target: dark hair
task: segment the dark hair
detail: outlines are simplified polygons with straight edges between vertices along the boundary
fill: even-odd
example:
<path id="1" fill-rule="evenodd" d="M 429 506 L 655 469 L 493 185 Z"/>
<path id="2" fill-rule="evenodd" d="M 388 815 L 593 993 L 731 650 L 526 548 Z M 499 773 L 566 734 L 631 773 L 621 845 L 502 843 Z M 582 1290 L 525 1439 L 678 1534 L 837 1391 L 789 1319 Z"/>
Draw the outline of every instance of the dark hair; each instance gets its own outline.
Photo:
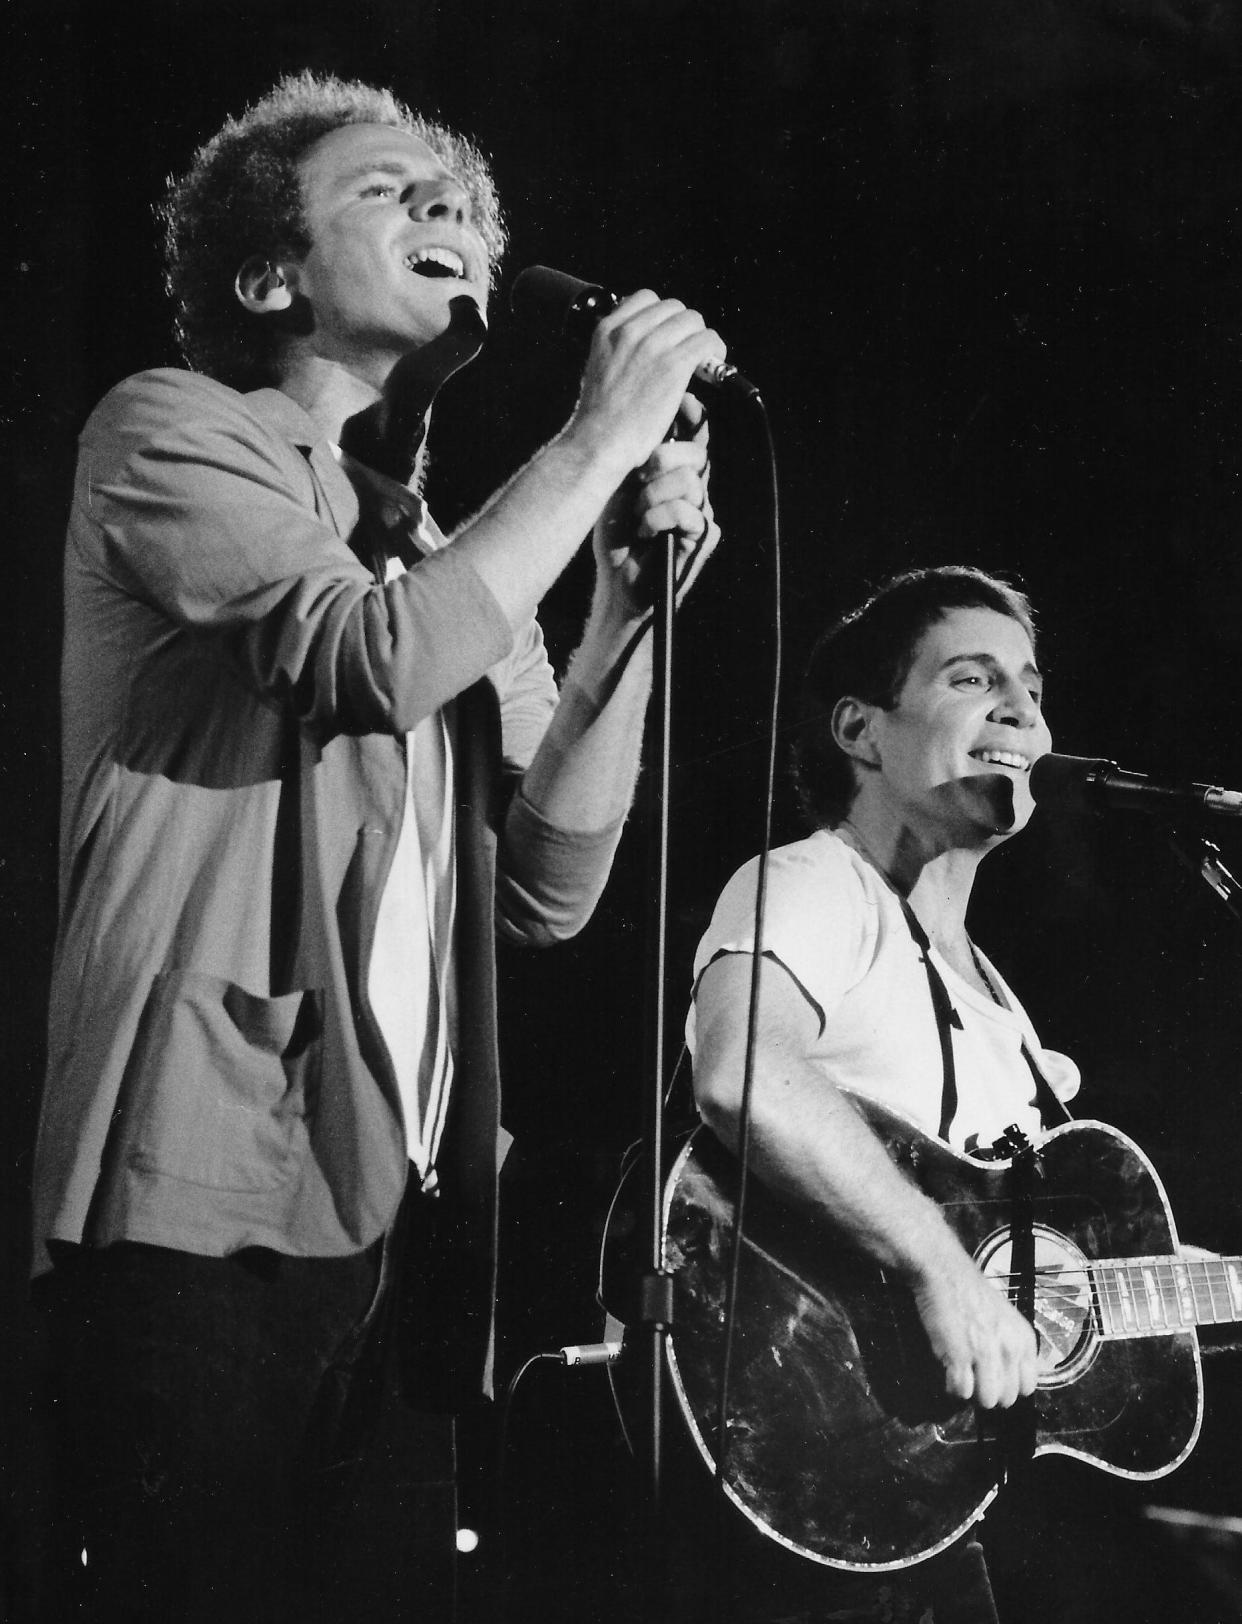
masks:
<path id="1" fill-rule="evenodd" d="M 298 164 L 310 145 L 333 130 L 351 124 L 378 124 L 403 129 L 423 140 L 464 186 L 471 198 L 476 226 L 488 250 L 494 273 L 505 246 L 505 231 L 488 163 L 469 139 L 413 113 L 387 90 L 308 72 L 286 77 L 199 149 L 184 177 L 171 177 L 160 214 L 165 230 L 166 288 L 176 307 L 175 332 L 187 364 L 237 388 L 272 383 L 283 327 L 279 321 L 250 315 L 235 296 L 233 281 L 248 258 L 310 248 Z"/>
<path id="2" fill-rule="evenodd" d="M 794 782 L 803 815 L 814 828 L 834 827 L 847 816 L 857 788 L 853 764 L 833 738 L 832 717 L 839 701 L 847 696 L 890 710 L 895 704 L 927 629 L 954 608 L 989 608 L 1016 621 L 1036 645 L 1033 609 L 1023 593 L 1003 580 L 968 566 L 951 565 L 913 570 L 889 579 L 860 606 L 836 621 L 819 640 L 812 653 L 801 690 L 793 765 Z"/>

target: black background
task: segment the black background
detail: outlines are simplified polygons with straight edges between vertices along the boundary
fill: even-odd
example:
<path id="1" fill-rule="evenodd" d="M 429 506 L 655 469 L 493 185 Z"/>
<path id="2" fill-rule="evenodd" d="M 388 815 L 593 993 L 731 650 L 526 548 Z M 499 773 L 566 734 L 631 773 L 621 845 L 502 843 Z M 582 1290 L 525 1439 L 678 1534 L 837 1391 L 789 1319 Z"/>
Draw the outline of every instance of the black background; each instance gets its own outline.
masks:
<path id="1" fill-rule="evenodd" d="M 55 894 L 60 538 L 76 433 L 98 395 L 129 371 L 173 361 L 151 204 L 200 141 L 283 72 L 308 66 L 388 84 L 412 104 L 471 132 L 492 156 L 513 234 L 503 289 L 524 263 L 546 262 L 622 289 L 646 283 L 701 307 L 768 400 L 781 478 L 786 676 L 794 680 L 821 625 L 893 568 L 958 560 L 1020 575 L 1041 615 L 1056 745 L 1154 773 L 1242 785 L 1242 624 L 1239 245 L 1242 19 L 1212 0 L 658 0 L 408 1 L 11 1 L 6 9 L 10 251 L 4 298 L 7 482 L 0 883 L 6 1067 L 1 1133 L 6 1403 L 0 1437 L 9 1587 L 19 1593 L 38 1550 L 43 1488 L 29 1389 L 37 1342 L 23 1306 L 27 1187 Z M 1163 1175 L 1184 1238 L 1242 1252 L 1237 1160 L 1242 941 L 1236 924 L 1144 819 L 1080 826 L 1041 818 L 983 871 L 972 928 L 1017 987 L 1046 1039 L 1079 1059 L 1086 1081 L 1079 1112 L 1115 1122 L 1144 1145 Z M 504 1380 L 529 1353 L 599 1334 L 592 1296 L 596 1244 L 621 1149 L 638 1132 L 647 965 L 648 812 L 639 806 L 602 911 L 578 943 L 502 964 L 511 1157 L 500 1373 Z M 773 628 L 771 527 L 763 452 L 752 419 L 714 408 L 715 501 L 727 541 L 682 622 L 676 691 L 670 1001 L 679 1021 L 693 945 L 724 879 L 758 844 Z M 1226 1535 L 1183 1547 L 1141 1517 L 1146 1504 L 1241 1517 L 1239 1356 L 1207 1360 L 1205 1435 L 1188 1465 L 1160 1484 L 1121 1483 L 1073 1462 L 1039 1462 L 989 1521 L 994 1566 L 1009 1618 L 1209 1619 L 1242 1617 L 1242 1579 Z M 517 1555 L 515 1617 L 606 1618 L 628 1572 L 628 1478 L 600 1375 L 537 1368 L 515 1400 L 508 1479 Z M 431 500 L 447 529 L 557 426 L 573 396 L 562 361 L 512 325 L 500 298 L 484 358 L 446 390 L 437 409 Z M 547 603 L 544 621 L 558 662 L 570 652 L 589 582 L 576 565 Z M 488 1422 L 466 1434 L 466 1506 L 483 1520 L 494 1513 Z M 1242 865 L 1242 831 L 1214 828 L 1226 861 Z M 796 832 L 783 784 L 776 837 Z"/>

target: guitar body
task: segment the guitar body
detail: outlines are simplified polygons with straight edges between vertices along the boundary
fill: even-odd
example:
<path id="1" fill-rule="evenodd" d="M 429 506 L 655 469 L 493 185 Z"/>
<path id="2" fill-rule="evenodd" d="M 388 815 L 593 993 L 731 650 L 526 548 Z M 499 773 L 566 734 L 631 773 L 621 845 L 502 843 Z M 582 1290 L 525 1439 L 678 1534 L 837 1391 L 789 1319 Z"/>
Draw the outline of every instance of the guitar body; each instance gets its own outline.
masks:
<path id="1" fill-rule="evenodd" d="M 760 1530 L 789 1549 L 829 1566 L 866 1571 L 908 1566 L 943 1549 L 981 1515 L 1004 1479 L 1018 1417 L 1027 1428 L 1022 1456 L 1033 1453 L 1064 1452 L 1123 1476 L 1155 1478 L 1177 1467 L 1195 1444 L 1202 1415 L 1201 1371 L 1195 1330 L 1131 1337 L 1101 1335 L 1087 1260 L 1167 1257 L 1177 1251 L 1175 1227 L 1159 1180 L 1137 1145 L 1106 1125 L 1085 1121 L 1057 1128 L 1040 1142 L 1033 1215 L 1040 1364 L 1036 1395 L 1010 1412 L 986 1412 L 947 1396 L 908 1291 L 844 1244 L 838 1234 L 772 1198 L 755 1179 L 749 1182 L 731 1368 L 725 1493 Z M 698 1129 L 680 1154 L 665 1189 L 665 1265 L 674 1275 L 675 1317 L 668 1350 L 671 1380 L 692 1437 L 710 1470 L 715 1470 L 719 1376 L 736 1184 L 735 1162 L 706 1129 Z M 940 1207 L 967 1250 L 989 1274 L 1008 1275 L 1009 1164 L 963 1156 L 872 1101 L 854 1101 L 897 1163 Z"/>

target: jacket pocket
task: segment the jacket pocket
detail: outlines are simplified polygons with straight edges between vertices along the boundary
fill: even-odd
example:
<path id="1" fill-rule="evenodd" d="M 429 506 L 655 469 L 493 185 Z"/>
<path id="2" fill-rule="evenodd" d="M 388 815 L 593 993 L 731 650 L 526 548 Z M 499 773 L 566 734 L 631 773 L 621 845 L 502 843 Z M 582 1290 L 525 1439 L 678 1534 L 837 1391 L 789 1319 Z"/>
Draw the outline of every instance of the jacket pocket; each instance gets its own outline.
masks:
<path id="1" fill-rule="evenodd" d="M 122 1158 L 133 1167 L 220 1190 L 261 1191 L 277 1188 L 295 1175 L 308 1148 L 307 1116 L 317 1094 L 323 1022 L 321 994 L 307 989 L 273 997 L 257 995 L 221 978 L 178 968 L 157 976 L 147 1001 L 122 1095 Z"/>

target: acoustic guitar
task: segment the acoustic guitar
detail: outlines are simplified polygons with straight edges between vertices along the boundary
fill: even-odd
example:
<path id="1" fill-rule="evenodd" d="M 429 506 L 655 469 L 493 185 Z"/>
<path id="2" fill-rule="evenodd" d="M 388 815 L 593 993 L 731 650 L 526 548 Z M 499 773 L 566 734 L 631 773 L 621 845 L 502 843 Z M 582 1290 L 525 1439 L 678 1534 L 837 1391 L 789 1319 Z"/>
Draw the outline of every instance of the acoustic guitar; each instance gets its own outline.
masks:
<path id="1" fill-rule="evenodd" d="M 1202 1418 L 1202 1375 L 1196 1326 L 1242 1320 L 1242 1258 L 1180 1256 L 1174 1222 L 1160 1179 L 1141 1150 L 1123 1132 L 1091 1120 L 1059 1126 L 1040 1139 L 1021 1230 L 1013 1232 L 1015 1159 L 987 1160 L 959 1153 L 873 1101 L 851 1096 L 894 1160 L 938 1206 L 986 1275 L 1018 1301 L 1016 1258 L 1033 1259 L 1033 1321 L 1039 1337 L 1038 1390 L 1010 1412 L 989 1412 L 947 1396 L 908 1289 L 825 1228 L 749 1181 L 731 1365 L 722 1487 L 730 1500 L 765 1534 L 792 1551 L 834 1568 L 867 1571 L 902 1568 L 937 1554 L 983 1514 L 1015 1459 L 1015 1413 L 1024 1456 L 1061 1452 L 1127 1478 L 1152 1479 L 1174 1470 L 1195 1446 Z M 694 1131 L 673 1165 L 664 1190 L 664 1261 L 674 1280 L 674 1320 L 667 1346 L 671 1380 L 692 1439 L 708 1468 L 716 1472 L 720 1367 L 736 1193 L 736 1163 L 708 1130 Z"/>

